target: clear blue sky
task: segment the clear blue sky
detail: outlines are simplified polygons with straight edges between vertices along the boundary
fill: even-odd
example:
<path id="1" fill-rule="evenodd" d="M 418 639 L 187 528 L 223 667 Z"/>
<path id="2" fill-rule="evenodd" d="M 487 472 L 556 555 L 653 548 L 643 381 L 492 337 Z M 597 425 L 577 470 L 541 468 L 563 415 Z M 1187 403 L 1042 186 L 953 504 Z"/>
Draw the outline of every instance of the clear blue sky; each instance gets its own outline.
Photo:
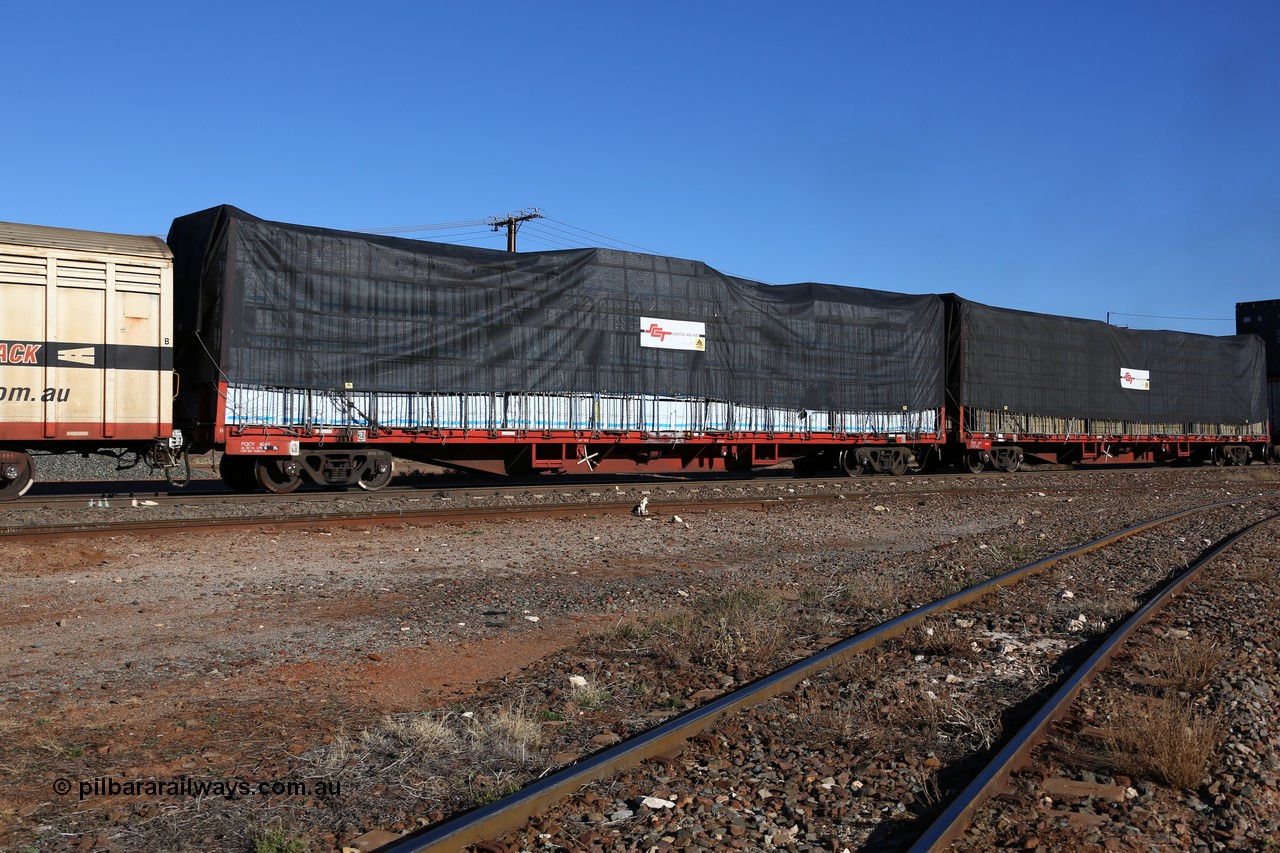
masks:
<path id="1" fill-rule="evenodd" d="M 163 235 L 173 217 L 225 202 L 266 218 L 339 228 L 375 228 L 474 220 L 536 205 L 556 220 L 522 230 L 520 249 L 559 248 L 566 224 L 766 282 L 821 281 L 906 292 L 955 292 L 989 304 L 1104 319 L 1108 311 L 1199 318 L 1233 318 L 1235 301 L 1280 297 L 1280 2 L 944 2 L 907 3 L 287 3 L 11 3 L 4 10 L 0 69 L 7 84 L 0 147 L 0 220 Z M 1233 323 L 1121 318 L 1134 327 L 1232 333 Z M 461 239 L 500 249 L 502 238 L 482 230 Z"/>

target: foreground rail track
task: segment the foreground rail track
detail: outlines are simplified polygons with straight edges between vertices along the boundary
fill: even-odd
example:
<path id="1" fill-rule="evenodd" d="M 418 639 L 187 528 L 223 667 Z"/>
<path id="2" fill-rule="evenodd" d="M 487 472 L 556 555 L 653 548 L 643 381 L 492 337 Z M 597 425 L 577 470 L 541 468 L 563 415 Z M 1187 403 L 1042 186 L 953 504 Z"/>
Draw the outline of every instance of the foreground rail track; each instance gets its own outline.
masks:
<path id="1" fill-rule="evenodd" d="M 1178 594 L 1183 591 L 1210 565 L 1239 540 L 1265 526 L 1271 526 L 1280 517 L 1278 513 L 1254 523 L 1214 544 L 1197 560 L 1102 641 L 1088 658 L 1058 689 L 973 780 L 952 802 L 911 848 L 912 853 L 926 853 L 944 849 L 961 838 L 977 809 L 987 800 L 1005 790 L 1010 776 L 1030 763 L 1033 749 L 1047 737 L 1052 724 L 1063 719 L 1070 712 L 1072 704 L 1094 677 L 1117 655 L 1138 629 L 1145 625 Z"/>
<path id="2" fill-rule="evenodd" d="M 588 783 L 613 776 L 644 761 L 657 760 L 670 767 L 682 745 L 707 732 L 729 716 L 791 692 L 821 673 L 843 664 L 946 613 L 970 605 L 995 591 L 1006 591 L 1014 585 L 1044 573 L 1064 561 L 1090 553 L 1154 529 L 1202 513 L 1274 499 L 1274 495 L 1261 495 L 1195 507 L 1138 524 L 1058 553 L 940 599 L 834 645 L 740 689 L 716 698 L 651 730 L 581 760 L 526 787 L 515 794 L 419 834 L 408 836 L 383 848 L 383 853 L 458 850 L 474 845 L 489 845 L 489 849 L 508 849 L 497 841 L 510 833 L 518 835 L 529 822 Z M 959 831 L 963 820 L 949 820 L 920 838 L 921 849 L 934 849 Z M 1125 624 L 1138 623 L 1187 582 L 1190 571 L 1149 602 Z M 953 808 L 962 818 L 973 811 L 974 799 L 966 793 Z M 1205 564 L 1245 531 L 1222 540 L 1199 561 Z M 1000 753 L 1019 754 L 1026 748 L 1021 734 Z M 1061 688 L 1065 696 L 1083 676 L 1083 669 Z M 1100 662 L 1113 652 L 1114 644 L 1107 644 L 1094 657 Z M 1008 761 L 980 778 L 995 777 L 1007 772 Z M 1027 725 L 1028 741 L 1044 729 L 1042 725 Z M 982 782 L 974 796 L 985 796 L 993 783 Z"/>

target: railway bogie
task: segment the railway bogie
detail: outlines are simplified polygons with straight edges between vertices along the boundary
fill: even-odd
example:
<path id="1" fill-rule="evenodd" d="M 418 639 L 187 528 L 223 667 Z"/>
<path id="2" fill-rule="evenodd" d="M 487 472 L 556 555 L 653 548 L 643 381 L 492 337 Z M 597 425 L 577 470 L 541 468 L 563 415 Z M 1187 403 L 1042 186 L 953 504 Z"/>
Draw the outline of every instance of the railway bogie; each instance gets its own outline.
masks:
<path id="1" fill-rule="evenodd" d="M 988 470 L 998 470 L 1013 474 L 1022 468 L 1025 456 L 1023 447 L 1015 445 L 996 445 L 983 449 L 966 448 L 958 451 L 955 456 L 957 467 L 975 474 Z"/>
<path id="2" fill-rule="evenodd" d="M 852 455 L 852 467 L 859 473 L 870 471 L 870 472 L 900 476 L 906 474 L 909 469 L 916 466 L 916 457 L 909 447 L 891 446 L 893 447 L 878 446 L 874 447 L 859 447 L 845 452 Z"/>
<path id="3" fill-rule="evenodd" d="M 254 456 L 235 454 L 224 454 L 219 465 L 221 479 L 235 492 L 250 492 L 260 488 L 275 494 L 290 494 L 307 482 L 329 488 L 340 489 L 354 486 L 367 491 L 379 491 L 390 482 L 394 473 L 394 460 L 390 451 L 363 448 L 350 450 L 334 449 L 306 449 L 292 456 Z"/>

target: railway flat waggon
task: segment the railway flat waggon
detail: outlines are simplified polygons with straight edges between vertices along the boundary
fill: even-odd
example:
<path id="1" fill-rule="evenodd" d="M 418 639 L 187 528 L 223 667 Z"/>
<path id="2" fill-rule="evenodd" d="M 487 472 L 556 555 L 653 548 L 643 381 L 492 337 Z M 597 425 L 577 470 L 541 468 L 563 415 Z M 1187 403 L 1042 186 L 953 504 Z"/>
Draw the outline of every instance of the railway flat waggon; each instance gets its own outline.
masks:
<path id="1" fill-rule="evenodd" d="M 182 438 L 172 432 L 172 255 L 161 239 L 0 222 L 0 500 L 21 496 L 31 485 L 34 475 L 30 450 L 124 453 L 135 452 L 158 466 L 172 467 Z"/>
<path id="2" fill-rule="evenodd" d="M 391 454 L 464 469 L 502 473 L 536 471 L 725 470 L 797 460 L 800 467 L 828 464 L 898 473 L 936 457 L 942 445 L 944 311 L 940 298 L 813 284 L 770 286 L 722 274 L 696 261 L 599 249 L 520 254 L 270 222 L 223 206 L 175 220 L 168 241 L 178 260 L 177 363 L 184 384 L 177 417 L 197 449 L 224 448 L 223 475 L 230 485 L 288 492 L 304 481 L 378 488 L 390 477 Z"/>
<path id="3" fill-rule="evenodd" d="M 1237 464 L 1272 460 L 1265 396 L 1263 346 L 1255 336 L 1218 337 L 1170 331 L 1131 330 L 1096 321 L 996 308 L 948 294 L 949 357 L 948 386 L 950 453 L 975 473 L 987 465 L 1014 472 L 1027 457 L 1046 462 L 1147 462 Z"/>

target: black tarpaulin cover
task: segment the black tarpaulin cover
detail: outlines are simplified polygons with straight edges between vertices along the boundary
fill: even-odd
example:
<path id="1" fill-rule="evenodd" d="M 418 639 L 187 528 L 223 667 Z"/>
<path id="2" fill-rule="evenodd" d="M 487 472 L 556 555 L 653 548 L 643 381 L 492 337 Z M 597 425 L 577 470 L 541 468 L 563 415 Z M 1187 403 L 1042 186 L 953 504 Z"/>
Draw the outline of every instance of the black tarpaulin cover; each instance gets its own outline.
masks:
<path id="1" fill-rule="evenodd" d="M 1072 418 L 1111 419 L 1146 423 L 1169 422 L 1229 424 L 1258 424 L 1266 421 L 1264 350 L 1256 336 L 1217 337 L 1170 331 L 1145 331 L 1120 328 L 1098 321 L 995 308 L 948 294 L 953 393 L 957 404 L 972 408 Z M 1144 370 L 1150 376 L 1145 390 L 1139 380 Z M 1126 386 L 1121 377 L 1127 372 L 1136 379 Z"/>
<path id="2" fill-rule="evenodd" d="M 174 315 L 180 343 L 189 340 L 177 357 L 185 381 L 381 392 L 592 393 L 671 395 L 767 406 L 844 411 L 934 411 L 942 405 L 944 312 L 941 299 L 819 284 L 770 286 L 722 274 L 700 262 L 598 249 L 519 254 L 270 222 L 225 205 L 176 219 L 167 239 L 178 260 Z M 666 321 L 704 324 L 706 342 L 701 350 L 642 346 L 642 318 L 661 328 Z"/>

